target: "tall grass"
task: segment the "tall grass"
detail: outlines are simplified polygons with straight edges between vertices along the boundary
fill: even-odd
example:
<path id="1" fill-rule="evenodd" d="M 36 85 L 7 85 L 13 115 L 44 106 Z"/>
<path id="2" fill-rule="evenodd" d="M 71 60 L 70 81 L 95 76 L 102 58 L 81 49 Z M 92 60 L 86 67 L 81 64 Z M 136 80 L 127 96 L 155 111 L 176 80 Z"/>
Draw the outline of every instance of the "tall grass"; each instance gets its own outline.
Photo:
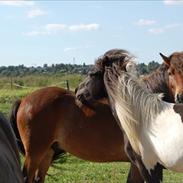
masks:
<path id="1" fill-rule="evenodd" d="M 68 80 L 71 87 L 73 90 L 76 86 L 77 88 L 78 83 L 80 83 L 84 76 L 79 74 L 61 74 L 57 75 L 30 75 L 22 77 L 1 77 L 0 80 L 0 89 L 8 89 L 17 88 L 16 84 L 23 88 L 36 88 L 40 87 L 53 86 L 66 87 L 66 80 Z"/>
<path id="2" fill-rule="evenodd" d="M 84 76 L 77 74 L 61 74 L 57 75 L 52 75 L 54 76 L 46 75 L 38 75 L 40 76 L 33 75 L 21 77 L 16 77 L 12 78 L 6 77 L 1 77 L 0 80 L 0 111 L 7 114 L 9 111 L 13 102 L 17 99 L 21 99 L 30 93 L 37 89 L 44 87 L 52 86 L 56 86 L 64 88 L 68 88 L 67 87 L 66 81 L 68 81 L 70 90 L 74 90 L 82 80 Z"/>

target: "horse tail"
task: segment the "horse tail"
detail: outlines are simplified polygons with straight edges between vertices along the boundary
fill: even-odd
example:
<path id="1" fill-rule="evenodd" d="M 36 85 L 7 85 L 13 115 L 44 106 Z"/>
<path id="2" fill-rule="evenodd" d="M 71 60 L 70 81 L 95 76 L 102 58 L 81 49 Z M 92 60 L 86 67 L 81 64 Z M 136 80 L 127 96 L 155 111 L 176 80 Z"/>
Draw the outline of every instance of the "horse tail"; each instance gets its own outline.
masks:
<path id="1" fill-rule="evenodd" d="M 10 117 L 10 123 L 13 129 L 14 133 L 15 134 L 18 147 L 19 151 L 24 155 L 25 155 L 25 150 L 20 136 L 17 125 L 17 114 L 19 107 L 21 103 L 21 100 L 16 100 L 13 105 L 11 110 Z"/>

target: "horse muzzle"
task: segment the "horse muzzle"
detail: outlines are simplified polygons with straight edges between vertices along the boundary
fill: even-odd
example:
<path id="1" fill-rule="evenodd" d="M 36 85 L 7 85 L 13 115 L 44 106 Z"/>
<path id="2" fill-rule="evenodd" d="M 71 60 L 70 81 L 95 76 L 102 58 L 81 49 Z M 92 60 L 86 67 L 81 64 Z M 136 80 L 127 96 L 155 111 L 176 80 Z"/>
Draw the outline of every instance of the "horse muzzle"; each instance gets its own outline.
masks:
<path id="1" fill-rule="evenodd" d="M 183 93 L 179 94 L 177 94 L 175 98 L 175 102 L 178 103 L 183 103 Z"/>

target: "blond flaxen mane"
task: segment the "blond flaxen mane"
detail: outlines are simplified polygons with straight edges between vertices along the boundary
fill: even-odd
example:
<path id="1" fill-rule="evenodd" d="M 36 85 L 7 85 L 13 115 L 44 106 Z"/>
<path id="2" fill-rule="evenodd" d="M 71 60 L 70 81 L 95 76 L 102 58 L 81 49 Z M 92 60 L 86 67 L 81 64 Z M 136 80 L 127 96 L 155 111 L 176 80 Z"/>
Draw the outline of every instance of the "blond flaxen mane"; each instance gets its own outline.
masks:
<path id="1" fill-rule="evenodd" d="M 116 114 L 119 120 L 122 127 L 125 131 L 132 146 L 136 153 L 139 153 L 139 149 L 138 149 L 140 141 L 139 140 L 139 131 L 141 128 L 145 128 L 150 131 L 150 125 L 152 121 L 164 108 L 165 104 L 162 100 L 162 94 L 153 94 L 147 91 L 139 80 L 127 72 L 119 71 L 110 68 L 106 71 L 105 80 L 105 84 L 110 100 L 112 107 Z"/>

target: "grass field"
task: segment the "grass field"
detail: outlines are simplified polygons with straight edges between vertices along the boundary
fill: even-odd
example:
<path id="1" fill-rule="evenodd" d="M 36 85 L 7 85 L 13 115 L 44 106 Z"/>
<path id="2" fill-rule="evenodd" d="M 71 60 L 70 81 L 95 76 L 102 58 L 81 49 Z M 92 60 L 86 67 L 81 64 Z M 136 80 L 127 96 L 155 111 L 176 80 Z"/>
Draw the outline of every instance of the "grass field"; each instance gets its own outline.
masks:
<path id="1" fill-rule="evenodd" d="M 69 155 L 67 155 L 66 161 L 62 163 L 58 161 L 55 167 L 51 167 L 48 172 L 49 176 L 47 176 L 46 183 L 124 183 L 126 182 L 126 178 L 128 174 L 129 164 L 127 163 L 118 162 L 112 163 L 94 163 L 81 160 L 73 156 Z M 165 170 L 164 173 L 164 183 L 183 183 L 183 174 L 178 173 L 174 173 L 170 171 Z"/>
<path id="2" fill-rule="evenodd" d="M 68 154 L 58 160 L 54 164 L 49 170 L 48 175 L 46 178 L 46 183 L 125 183 L 128 171 L 129 165 L 128 163 L 123 163 L 119 162 L 115 163 L 94 163 L 81 160 L 71 155 Z M 11 89 L 8 82 L 9 80 L 5 78 L 5 86 L 0 89 L 0 111 L 8 115 L 10 109 L 13 101 L 17 99 L 17 98 L 21 98 L 38 88 L 43 87 L 42 85 L 36 85 L 36 80 L 38 84 L 41 78 L 31 78 L 33 79 L 32 83 L 33 87 L 30 85 L 31 79 L 26 77 L 26 82 L 22 80 L 23 84 L 29 81 L 29 86 L 27 83 L 28 88 L 24 88 L 20 89 L 15 88 Z M 79 81 L 81 81 L 82 77 L 77 75 L 78 76 L 64 76 L 58 80 L 59 78 L 51 80 L 50 78 L 46 81 L 49 81 L 45 86 L 48 86 L 48 83 L 52 85 L 55 83 L 61 83 L 65 80 L 68 79 L 70 83 L 70 86 L 73 90 L 77 85 Z M 165 170 L 164 173 L 164 183 L 183 183 L 183 174 L 175 173 Z M 64 88 L 65 86 L 60 85 Z"/>

